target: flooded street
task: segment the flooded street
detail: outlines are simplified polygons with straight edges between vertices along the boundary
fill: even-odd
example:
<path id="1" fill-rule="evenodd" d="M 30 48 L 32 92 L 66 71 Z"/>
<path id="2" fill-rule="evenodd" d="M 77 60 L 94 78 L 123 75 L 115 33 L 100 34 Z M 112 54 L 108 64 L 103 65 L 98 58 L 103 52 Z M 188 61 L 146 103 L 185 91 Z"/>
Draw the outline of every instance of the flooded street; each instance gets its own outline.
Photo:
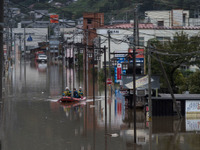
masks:
<path id="1" fill-rule="evenodd" d="M 100 87 L 96 82 L 95 90 L 95 104 L 93 104 L 92 91 L 89 88 L 89 96 L 86 102 L 76 103 L 61 103 L 57 102 L 65 87 L 69 86 L 71 90 L 74 84 L 76 87 L 83 86 L 83 75 L 79 76 L 77 71 L 73 76 L 73 69 L 62 67 L 62 64 L 56 64 L 38 63 L 31 61 L 22 62 L 18 62 L 9 71 L 4 79 L 4 96 L 1 109 L 1 150 L 77 150 L 199 150 L 200 144 L 200 119 L 194 118 L 184 119 L 180 120 L 172 117 L 153 117 L 152 122 L 147 122 L 146 114 L 144 109 L 139 109 L 136 111 L 137 115 L 136 122 L 137 133 L 136 138 L 137 144 L 134 144 L 134 133 L 133 110 L 126 107 L 124 98 L 117 89 L 113 90 L 112 97 L 108 87 L 107 116 L 105 116 L 105 110 L 104 87 Z M 75 77 L 75 82 L 73 83 L 73 77 Z"/>

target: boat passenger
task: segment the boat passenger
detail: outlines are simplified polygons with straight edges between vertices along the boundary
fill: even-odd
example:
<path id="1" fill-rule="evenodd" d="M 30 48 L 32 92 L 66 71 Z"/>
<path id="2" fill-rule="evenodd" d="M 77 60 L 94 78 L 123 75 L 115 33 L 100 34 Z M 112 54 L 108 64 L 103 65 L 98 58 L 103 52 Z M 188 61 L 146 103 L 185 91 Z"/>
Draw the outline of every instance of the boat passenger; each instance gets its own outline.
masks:
<path id="1" fill-rule="evenodd" d="M 75 98 L 79 98 L 78 92 L 77 91 L 75 87 L 73 90 L 73 97 Z"/>
<path id="2" fill-rule="evenodd" d="M 71 92 L 68 87 L 66 87 L 64 93 L 63 91 L 63 96 L 71 96 Z"/>
<path id="3" fill-rule="evenodd" d="M 78 92 L 79 98 L 83 97 L 83 92 L 81 87 L 80 86 Z"/>

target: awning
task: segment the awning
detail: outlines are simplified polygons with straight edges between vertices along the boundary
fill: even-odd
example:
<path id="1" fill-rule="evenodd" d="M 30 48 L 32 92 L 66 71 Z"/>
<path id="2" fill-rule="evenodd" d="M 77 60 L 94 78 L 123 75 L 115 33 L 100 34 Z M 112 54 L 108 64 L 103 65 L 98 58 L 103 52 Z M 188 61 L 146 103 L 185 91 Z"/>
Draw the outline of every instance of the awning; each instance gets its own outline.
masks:
<path id="1" fill-rule="evenodd" d="M 147 75 L 143 77 L 138 79 L 137 81 L 136 79 L 136 88 L 138 88 L 148 84 L 148 75 Z M 124 85 L 129 89 L 133 89 L 133 82 L 134 81 L 130 82 Z M 155 80 L 151 78 L 151 82 L 152 82 Z"/>

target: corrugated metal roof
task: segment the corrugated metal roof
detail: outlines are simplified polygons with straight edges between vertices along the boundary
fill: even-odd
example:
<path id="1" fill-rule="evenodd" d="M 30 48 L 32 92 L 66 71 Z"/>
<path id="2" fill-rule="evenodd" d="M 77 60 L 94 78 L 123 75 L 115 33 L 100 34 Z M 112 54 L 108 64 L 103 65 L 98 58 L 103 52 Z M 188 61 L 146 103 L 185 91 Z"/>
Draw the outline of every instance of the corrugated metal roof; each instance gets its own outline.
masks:
<path id="1" fill-rule="evenodd" d="M 174 94 L 174 97 L 178 100 L 200 100 L 200 94 Z M 161 100 L 167 100 L 172 99 L 171 94 L 159 94 L 159 97 L 152 97 L 152 99 L 161 99 L 159 100 L 163 99 Z"/>
<path id="2" fill-rule="evenodd" d="M 175 27 L 176 26 L 170 27 L 164 27 L 166 26 L 160 27 L 156 26 L 150 23 L 145 23 L 147 24 L 139 24 L 139 29 L 150 29 L 165 30 L 200 30 L 200 26 L 185 26 L 183 27 L 181 26 L 177 27 L 179 26 Z M 107 25 L 100 28 L 104 29 L 102 28 L 109 29 L 129 29 L 133 28 L 133 24 L 129 24 L 131 23 L 127 24 L 121 24 Z"/>

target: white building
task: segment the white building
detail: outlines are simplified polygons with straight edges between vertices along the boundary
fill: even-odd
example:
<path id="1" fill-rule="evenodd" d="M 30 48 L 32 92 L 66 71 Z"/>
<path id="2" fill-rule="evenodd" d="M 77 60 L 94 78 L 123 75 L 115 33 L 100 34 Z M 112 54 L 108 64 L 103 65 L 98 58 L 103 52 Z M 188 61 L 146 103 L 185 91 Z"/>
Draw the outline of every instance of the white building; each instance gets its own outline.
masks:
<path id="1" fill-rule="evenodd" d="M 19 48 L 19 50 L 24 51 L 24 46 L 26 46 L 27 53 L 28 53 L 30 48 L 34 48 L 38 47 L 38 43 L 41 42 L 46 42 L 48 33 L 48 29 L 46 28 L 13 28 L 12 31 L 13 38 L 12 39 L 13 41 L 13 45 L 15 45 L 16 48 Z M 13 47 L 12 50 L 16 49 Z M 31 39 L 33 40 L 30 40 Z"/>
<path id="2" fill-rule="evenodd" d="M 200 18 L 189 18 L 190 27 L 191 26 L 200 26 Z"/>
<path id="3" fill-rule="evenodd" d="M 174 9 L 172 10 L 156 11 L 145 11 L 145 15 L 150 23 L 152 23 L 157 26 L 159 27 L 160 26 L 170 27 L 174 27 L 189 26 L 189 10 L 178 9 Z"/>
<path id="4" fill-rule="evenodd" d="M 173 39 L 176 33 L 180 33 L 182 32 L 186 33 L 189 37 L 195 36 L 200 33 L 200 27 L 193 27 L 189 26 L 181 27 L 183 26 L 177 27 L 159 27 L 153 24 L 139 24 L 139 40 L 140 40 L 139 44 L 141 48 L 147 46 L 147 42 L 151 39 L 155 38 L 160 41 L 163 42 Z M 132 24 L 119 24 L 117 25 L 107 26 L 97 29 L 97 33 L 101 38 L 101 47 L 105 46 L 104 45 L 108 48 L 108 31 L 110 31 L 111 35 L 111 42 L 110 47 L 111 45 L 110 52 L 113 53 L 119 52 L 123 51 L 128 53 L 129 43 L 129 37 L 133 36 L 133 28 Z M 101 61 L 102 65 L 101 66 L 103 65 L 103 61 L 104 59 L 102 55 Z M 108 61 L 108 50 L 107 52 L 107 56 L 106 60 Z M 112 54 L 110 58 L 114 57 Z"/>

